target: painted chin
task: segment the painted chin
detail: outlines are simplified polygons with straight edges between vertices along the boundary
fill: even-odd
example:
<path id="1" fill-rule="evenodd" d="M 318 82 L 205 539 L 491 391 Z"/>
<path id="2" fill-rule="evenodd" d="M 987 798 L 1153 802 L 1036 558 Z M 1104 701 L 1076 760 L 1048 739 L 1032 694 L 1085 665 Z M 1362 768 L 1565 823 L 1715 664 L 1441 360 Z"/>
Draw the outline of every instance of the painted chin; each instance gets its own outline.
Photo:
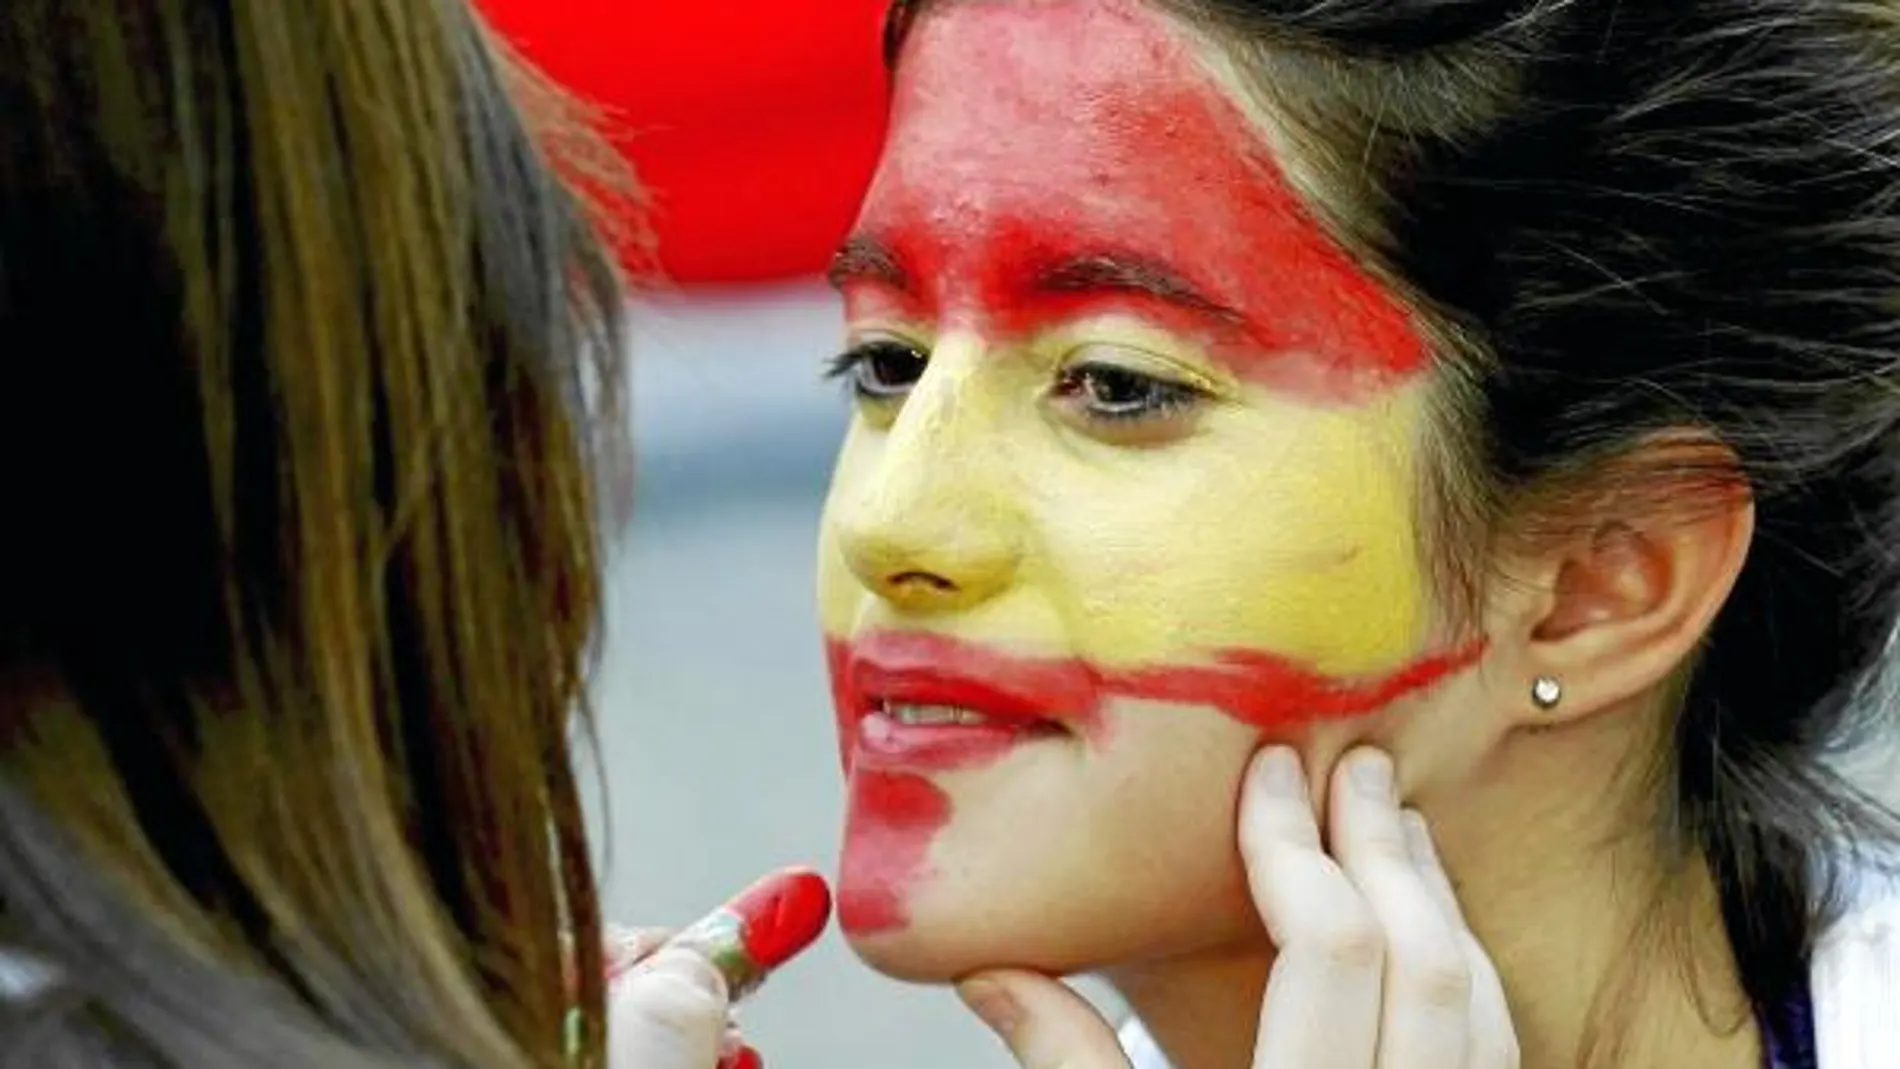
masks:
<path id="1" fill-rule="evenodd" d="M 850 779 L 850 798 L 838 891 L 840 927 L 866 950 L 911 925 L 911 901 L 934 881 L 930 858 L 932 844 L 953 819 L 953 801 L 936 779 L 947 774 L 980 770 L 1037 753 L 1055 754 L 1083 747 L 1093 722 L 1096 701 L 1089 675 L 1071 664 L 1047 670 L 930 634 L 891 632 L 869 635 L 853 643 L 831 640 L 828 650 L 843 765 Z"/>
<path id="2" fill-rule="evenodd" d="M 851 782 L 838 893 L 840 925 L 871 961 L 879 945 L 913 924 L 913 903 L 934 893 L 941 882 L 933 865 L 933 848 L 956 816 L 953 800 L 940 783 L 946 777 L 1055 758 L 1074 764 L 1110 741 L 1101 707 L 1112 697 L 1211 707 L 1248 728 L 1268 735 L 1301 724 L 1363 716 L 1474 663 L 1484 644 L 1426 659 L 1381 678 L 1350 683 L 1317 675 L 1269 654 L 1241 650 L 1221 655 L 1208 665 L 1113 672 L 1072 659 L 1026 659 L 934 634 L 893 632 L 872 634 L 854 643 L 833 640 L 828 649 L 844 769 Z"/>
<path id="3" fill-rule="evenodd" d="M 857 769 L 852 773 L 850 806 L 837 888 L 837 913 L 841 930 L 854 953 L 871 968 L 897 979 L 918 982 L 942 980 L 954 973 L 957 952 L 967 950 L 956 936 L 964 927 L 933 922 L 931 904 L 939 882 L 931 866 L 931 845 L 952 820 L 952 804 L 948 794 L 924 776 L 908 773 Z"/>
<path id="4" fill-rule="evenodd" d="M 838 887 L 838 915 L 841 928 L 866 957 L 912 928 L 917 900 L 929 898 L 939 882 L 932 849 L 957 816 L 956 803 L 938 779 L 951 773 L 985 771 L 1009 764 L 1000 774 L 1012 778 L 1016 764 L 1038 764 L 1048 757 L 1070 765 L 1083 740 L 1067 729 L 1052 723 L 921 726 L 896 724 L 880 713 L 858 719 L 856 739 L 847 756 L 849 799 Z"/>

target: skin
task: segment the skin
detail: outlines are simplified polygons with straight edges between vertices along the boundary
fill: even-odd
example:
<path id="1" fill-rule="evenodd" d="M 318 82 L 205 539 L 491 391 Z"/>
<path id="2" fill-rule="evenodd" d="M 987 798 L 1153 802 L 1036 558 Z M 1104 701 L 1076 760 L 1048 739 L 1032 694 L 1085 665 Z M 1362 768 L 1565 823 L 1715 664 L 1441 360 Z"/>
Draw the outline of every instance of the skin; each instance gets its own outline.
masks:
<path id="1" fill-rule="evenodd" d="M 1359 717 L 1426 688 L 1470 660 L 1429 619 L 1414 529 L 1417 442 L 1424 429 L 1423 351 L 1403 310 L 1351 264 L 1302 210 L 1243 115 L 1199 65 L 1187 41 L 1133 6 L 976 5 L 923 23 L 897 78 L 893 137 L 835 277 L 847 298 L 858 382 L 891 395 L 863 402 L 835 473 L 820 546 L 821 615 L 827 636 L 847 647 L 879 632 L 924 633 L 962 642 L 990 657 L 984 676 L 1018 672 L 1031 659 L 1077 665 L 1101 685 L 1087 707 L 1049 710 L 1094 729 L 1019 746 L 985 764 L 922 776 L 894 767 L 855 768 L 839 906 L 845 930 L 881 969 L 937 979 L 1008 953 L 1064 971 L 1224 943 L 1257 929 L 1228 840 L 1240 772 L 1263 734 L 1304 738 L 1315 716 Z M 1108 419 L 1102 399 L 1135 398 L 1137 419 Z M 857 709 L 841 708 L 844 759 L 851 765 Z M 897 345 L 929 356 L 922 368 L 886 354 Z M 1039 41 L 1031 71 L 1009 43 Z M 1075 100 L 1093 101 L 1089 122 L 1076 122 Z M 1101 871 L 1138 873 L 1102 889 Z M 1116 920 L 1132 912 L 1146 920 L 1138 932 Z"/>
<path id="2" fill-rule="evenodd" d="M 1505 575 L 1469 626 L 1448 625 L 1421 564 L 1419 464 L 1429 427 L 1430 369 L 1399 305 L 1327 240 L 1286 184 L 1273 146 L 1298 142 L 1240 105 L 1179 26 L 1134 2 L 947 3 L 916 25 L 898 68 L 892 136 L 853 240 L 838 260 L 853 349 L 842 370 L 867 396 L 842 449 L 819 541 L 819 611 L 832 650 L 842 754 L 852 784 L 839 895 L 842 927 L 862 958 L 896 977 L 946 981 L 1012 964 L 1039 975 L 1100 971 L 1118 986 L 1180 1069 L 1227 1069 L 1252 1059 L 1269 978 L 1324 1005 L 1326 977 L 1281 982 L 1290 932 L 1335 932 L 1344 909 L 1395 950 L 1358 979 L 1418 975 L 1422 927 L 1391 915 L 1363 860 L 1347 857 L 1329 784 L 1346 753 L 1371 742 L 1397 762 L 1395 798 L 1425 814 L 1462 913 L 1502 980 L 1527 1065 L 1573 1066 L 1588 1043 L 1597 996 L 1615 979 L 1637 993 L 1617 1065 L 1747 1066 L 1757 1056 L 1703 869 L 1673 865 L 1652 836 L 1652 757 L 1664 744 L 1667 690 L 1727 596 L 1753 533 L 1747 502 L 1683 517 L 1632 513 L 1613 495 L 1538 544 L 1503 544 L 1490 572 Z M 929 636 L 1004 684 L 1036 675 L 1024 665 L 1080 666 L 1092 686 L 1051 714 L 1061 728 L 950 766 L 913 767 L 863 743 L 865 694 L 851 651 L 889 633 Z M 1286 865 L 1330 864 L 1331 891 L 1270 910 L 1234 838 L 1244 772 L 1263 744 L 1289 746 L 1305 771 L 1308 834 L 1278 821 Z M 1417 1051 L 1340 1045 L 1362 1064 L 1434 1065 Z M 1368 1019 L 1312 1013 L 1302 1034 L 1319 1045 Z M 1679 923 L 1683 961 L 1638 938 L 1658 917 Z M 1535 707 L 1529 683 L 1545 675 L 1564 681 L 1560 710 Z M 1158 673 L 1202 682 L 1157 694 L 1115 685 Z M 1209 668 L 1270 663 L 1275 674 L 1242 679 Z"/>

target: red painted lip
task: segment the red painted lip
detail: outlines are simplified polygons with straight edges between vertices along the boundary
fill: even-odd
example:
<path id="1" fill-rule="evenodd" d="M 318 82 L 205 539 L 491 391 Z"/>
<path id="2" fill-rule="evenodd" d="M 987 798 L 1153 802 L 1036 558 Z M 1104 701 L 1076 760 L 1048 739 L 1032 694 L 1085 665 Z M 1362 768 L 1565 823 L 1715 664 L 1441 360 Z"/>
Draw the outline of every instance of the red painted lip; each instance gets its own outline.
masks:
<path id="1" fill-rule="evenodd" d="M 1100 693 L 1092 674 L 1075 661 L 1030 661 L 937 634 L 886 630 L 869 634 L 847 645 L 839 669 L 840 718 L 853 730 L 853 761 L 891 768 L 946 769 L 990 762 L 1026 743 L 1081 734 L 1094 720 Z M 949 706 L 968 710 L 987 718 L 982 725 L 903 725 L 880 714 L 888 703 Z"/>

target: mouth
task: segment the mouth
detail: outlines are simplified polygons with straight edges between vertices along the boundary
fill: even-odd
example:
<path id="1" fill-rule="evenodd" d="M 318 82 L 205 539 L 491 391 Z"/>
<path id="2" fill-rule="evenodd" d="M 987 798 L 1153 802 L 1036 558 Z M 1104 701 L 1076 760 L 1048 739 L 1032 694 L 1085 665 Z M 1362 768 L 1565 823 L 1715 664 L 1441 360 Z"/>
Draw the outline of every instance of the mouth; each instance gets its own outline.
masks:
<path id="1" fill-rule="evenodd" d="M 880 632 L 852 642 L 840 668 L 841 725 L 848 730 L 853 764 L 929 771 L 990 763 L 1026 745 L 1073 741 L 1084 735 L 1094 716 L 1096 701 L 1092 681 L 1066 663 L 1027 660 L 941 636 L 910 632 Z"/>

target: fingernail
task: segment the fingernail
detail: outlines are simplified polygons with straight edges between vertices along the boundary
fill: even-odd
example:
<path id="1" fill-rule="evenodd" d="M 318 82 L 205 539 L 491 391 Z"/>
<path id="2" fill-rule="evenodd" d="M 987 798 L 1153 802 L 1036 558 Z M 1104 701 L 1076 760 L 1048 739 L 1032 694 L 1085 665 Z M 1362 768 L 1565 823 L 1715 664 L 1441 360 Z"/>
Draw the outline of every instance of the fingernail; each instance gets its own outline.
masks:
<path id="1" fill-rule="evenodd" d="M 1289 748 L 1276 746 L 1262 751 L 1255 763 L 1255 775 L 1257 783 L 1270 794 L 1286 797 L 1300 796 L 1304 794 L 1303 774 L 1296 754 Z"/>
<path id="2" fill-rule="evenodd" d="M 1021 1019 L 1020 1007 L 1010 993 L 999 984 L 988 980 L 971 980 L 958 985 L 958 994 L 969 1009 L 994 1031 L 1006 1039 L 1013 1034 Z"/>
<path id="3" fill-rule="evenodd" d="M 700 954 L 685 950 L 662 950 L 644 962 L 639 968 L 668 973 L 678 978 L 688 981 L 708 994 L 718 998 L 725 998 L 725 981 L 714 965 Z"/>
<path id="4" fill-rule="evenodd" d="M 748 1047 L 743 1047 L 729 1058 L 722 1061 L 718 1069 L 763 1069 L 763 1058 L 755 1049 Z"/>
<path id="5" fill-rule="evenodd" d="M 1354 755 L 1350 774 L 1353 781 L 1367 797 L 1388 801 L 1392 796 L 1393 772 L 1391 761 L 1384 753 L 1376 750 L 1365 750 Z"/>

